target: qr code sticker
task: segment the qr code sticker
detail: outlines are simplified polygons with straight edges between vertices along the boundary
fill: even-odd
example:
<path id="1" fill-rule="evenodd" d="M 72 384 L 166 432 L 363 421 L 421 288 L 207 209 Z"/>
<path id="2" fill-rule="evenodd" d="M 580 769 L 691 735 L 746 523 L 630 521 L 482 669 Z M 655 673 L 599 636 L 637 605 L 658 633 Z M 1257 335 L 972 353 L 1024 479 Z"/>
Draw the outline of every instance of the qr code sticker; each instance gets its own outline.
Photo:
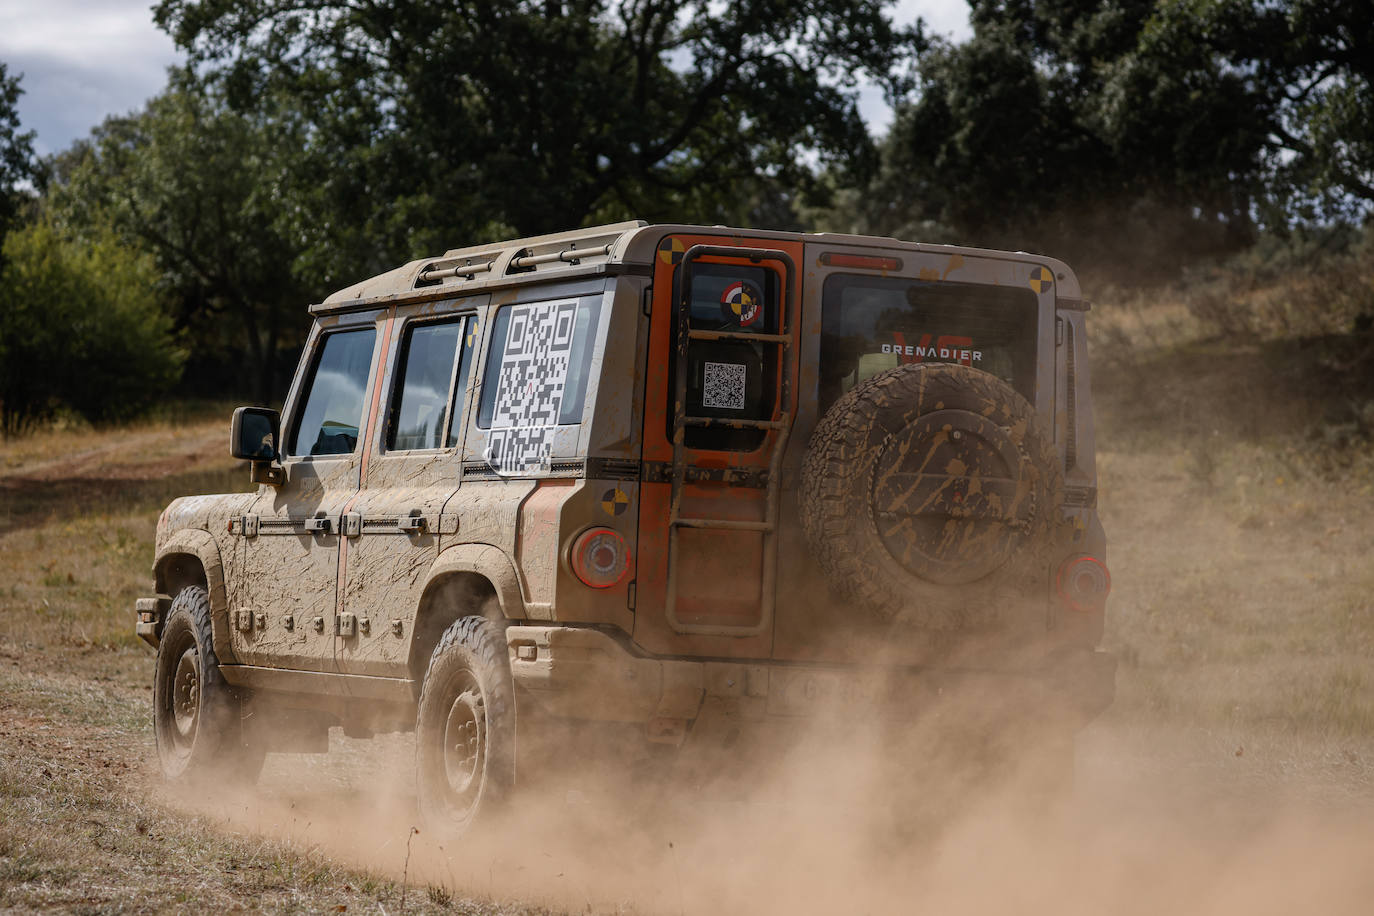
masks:
<path id="1" fill-rule="evenodd" d="M 551 449 L 553 427 L 557 425 L 565 390 L 577 305 L 575 301 L 516 306 L 511 309 L 505 345 L 502 354 L 487 450 L 487 460 L 497 472 L 516 474 L 537 471 L 547 466 Z"/>
<path id="2" fill-rule="evenodd" d="M 548 470 L 553 441 L 552 427 L 543 428 L 492 429 L 489 434 L 486 452 L 486 458 L 490 466 L 502 474 L 525 474 Z"/>
<path id="3" fill-rule="evenodd" d="M 746 366 L 742 364 L 705 362 L 703 383 L 702 406 L 708 408 L 743 410 L 746 405 Z"/>

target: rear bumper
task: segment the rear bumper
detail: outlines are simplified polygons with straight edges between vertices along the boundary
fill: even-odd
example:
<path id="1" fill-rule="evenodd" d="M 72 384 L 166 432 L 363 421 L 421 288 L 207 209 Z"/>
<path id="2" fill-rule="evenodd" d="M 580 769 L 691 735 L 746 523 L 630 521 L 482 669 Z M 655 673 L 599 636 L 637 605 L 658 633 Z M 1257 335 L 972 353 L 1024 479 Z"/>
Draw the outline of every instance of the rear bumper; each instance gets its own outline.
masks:
<path id="1" fill-rule="evenodd" d="M 1007 672 L 982 670 L 865 668 L 766 663 L 703 662 L 639 657 L 606 633 L 597 630 L 554 626 L 512 626 L 506 630 L 512 678 L 523 697 L 543 712 L 561 717 L 608 721 L 648 722 L 651 736 L 657 732 L 674 733 L 697 716 L 707 698 L 723 701 L 732 713 L 746 718 L 797 717 L 827 713 L 909 717 L 921 714 L 924 708 L 955 697 L 993 703 L 1028 713 L 1044 713 L 1085 723 L 1106 709 L 1114 700 L 1116 659 L 1108 653 L 1088 651 L 1058 654 L 1038 670 Z"/>

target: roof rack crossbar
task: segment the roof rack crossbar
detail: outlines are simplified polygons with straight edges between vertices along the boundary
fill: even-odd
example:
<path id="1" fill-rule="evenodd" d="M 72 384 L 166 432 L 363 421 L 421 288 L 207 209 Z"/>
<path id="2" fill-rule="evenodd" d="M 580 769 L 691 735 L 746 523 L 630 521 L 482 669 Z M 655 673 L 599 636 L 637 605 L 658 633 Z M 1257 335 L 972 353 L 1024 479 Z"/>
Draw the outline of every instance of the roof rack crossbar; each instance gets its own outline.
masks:
<path id="1" fill-rule="evenodd" d="M 608 255 L 612 246 L 611 242 L 591 248 L 579 249 L 573 247 L 538 255 L 529 255 L 512 258 L 509 267 L 515 270 L 532 267 L 541 264 L 559 261 L 576 263 L 583 259 Z"/>
<path id="2" fill-rule="evenodd" d="M 478 263 L 474 263 L 438 269 L 431 267 L 421 272 L 417 278 L 417 282 L 426 283 L 441 280 L 446 278 L 463 276 L 469 278 L 478 273 L 489 272 L 495 264 L 495 260 Z"/>

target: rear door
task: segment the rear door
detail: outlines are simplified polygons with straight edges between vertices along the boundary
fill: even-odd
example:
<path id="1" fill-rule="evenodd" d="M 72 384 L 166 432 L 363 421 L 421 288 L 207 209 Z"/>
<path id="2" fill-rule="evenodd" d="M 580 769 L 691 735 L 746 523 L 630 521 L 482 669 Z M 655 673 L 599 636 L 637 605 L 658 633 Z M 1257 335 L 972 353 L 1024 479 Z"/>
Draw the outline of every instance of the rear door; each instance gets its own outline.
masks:
<path id="1" fill-rule="evenodd" d="M 790 441 L 788 467 L 801 468 L 813 429 L 845 392 L 878 373 L 904 364 L 959 363 L 997 376 L 1035 405 L 1048 422 L 1052 417 L 1053 359 L 1042 343 L 1053 340 L 1053 276 L 1044 266 L 998 255 L 916 250 L 823 241 L 809 243 L 804 258 L 808 266 L 805 302 L 809 333 L 802 346 L 803 384 L 795 436 Z M 948 651 L 936 633 L 912 630 L 904 639 L 894 639 L 891 626 L 852 602 L 837 601 L 802 536 L 799 499 L 785 500 L 780 589 L 773 657 L 792 661 L 857 663 L 881 660 L 920 665 Z"/>
<path id="2" fill-rule="evenodd" d="M 653 652 L 765 658 L 771 651 L 780 461 L 794 414 L 798 304 L 795 264 L 801 259 L 801 244 L 706 236 L 670 236 L 661 242 L 655 267 L 646 376 L 635 641 Z"/>
<path id="3" fill-rule="evenodd" d="M 378 397 L 380 407 L 362 469 L 362 487 L 348 509 L 340 567 L 343 606 L 334 650 L 339 671 L 352 674 L 402 676 L 406 674 L 412 627 L 427 574 L 437 556 L 440 536 L 457 533 L 459 517 L 442 511 L 460 485 L 460 448 L 473 356 L 480 331 L 478 309 L 486 303 L 485 295 L 454 302 L 398 307 Z"/>

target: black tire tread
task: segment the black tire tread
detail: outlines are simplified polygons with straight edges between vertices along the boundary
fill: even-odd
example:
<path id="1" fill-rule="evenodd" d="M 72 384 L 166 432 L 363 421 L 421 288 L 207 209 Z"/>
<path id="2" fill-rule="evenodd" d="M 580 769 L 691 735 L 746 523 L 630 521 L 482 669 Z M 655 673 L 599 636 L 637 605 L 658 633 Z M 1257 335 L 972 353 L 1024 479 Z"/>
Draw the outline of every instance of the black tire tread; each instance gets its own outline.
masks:
<path id="1" fill-rule="evenodd" d="M 840 397 L 814 429 L 801 473 L 800 516 L 810 550 L 837 596 L 857 602 L 883 620 L 901 619 L 932 630 L 956 630 L 995 624 L 1002 601 L 996 591 L 1009 577 L 994 575 L 987 581 L 959 587 L 939 586 L 910 577 L 898 582 L 873 558 L 876 548 L 860 529 L 873 524 L 870 505 L 855 506 L 855 493 L 871 475 L 872 463 L 864 453 L 878 417 L 900 409 L 907 424 L 929 411 L 951 406 L 971 410 L 1018 432 L 1012 437 L 1033 470 L 1045 479 L 1038 482 L 1043 494 L 1029 539 L 1039 547 L 1052 541 L 1062 498 L 1062 480 L 1052 439 L 1041 430 L 1032 406 L 1001 379 L 980 370 L 954 364 L 908 364 L 874 375 Z"/>
<path id="2" fill-rule="evenodd" d="M 431 654 L 422 686 L 417 711 L 416 746 L 417 780 L 421 816 L 438 829 L 463 828 L 506 800 L 514 786 L 515 758 L 515 705 L 514 692 L 502 627 L 484 617 L 473 615 L 458 619 L 445 630 Z M 435 712 L 431 707 L 446 700 L 437 694 L 446 669 L 454 665 L 470 665 L 482 686 L 488 729 L 483 784 L 476 808 L 466 822 L 458 825 L 445 821 L 441 794 L 430 782 L 434 775 L 426 772 L 425 742 L 434 738 L 428 733 L 427 720 Z"/>
<path id="3" fill-rule="evenodd" d="M 214 646 L 212 606 L 207 591 L 201 586 L 187 586 L 176 595 L 169 610 L 155 675 L 154 732 L 159 733 L 156 717 L 160 715 L 163 701 L 161 694 L 163 666 L 177 661 L 164 656 L 164 646 L 170 645 L 165 636 L 178 615 L 186 615 L 200 655 L 200 708 L 195 743 L 183 770 L 171 769 L 160 745 L 159 755 L 165 777 L 174 781 L 193 781 L 224 780 L 248 784 L 255 782 L 263 765 L 265 756 L 263 749 L 245 746 L 239 714 L 239 698 L 234 689 L 224 680 Z"/>

